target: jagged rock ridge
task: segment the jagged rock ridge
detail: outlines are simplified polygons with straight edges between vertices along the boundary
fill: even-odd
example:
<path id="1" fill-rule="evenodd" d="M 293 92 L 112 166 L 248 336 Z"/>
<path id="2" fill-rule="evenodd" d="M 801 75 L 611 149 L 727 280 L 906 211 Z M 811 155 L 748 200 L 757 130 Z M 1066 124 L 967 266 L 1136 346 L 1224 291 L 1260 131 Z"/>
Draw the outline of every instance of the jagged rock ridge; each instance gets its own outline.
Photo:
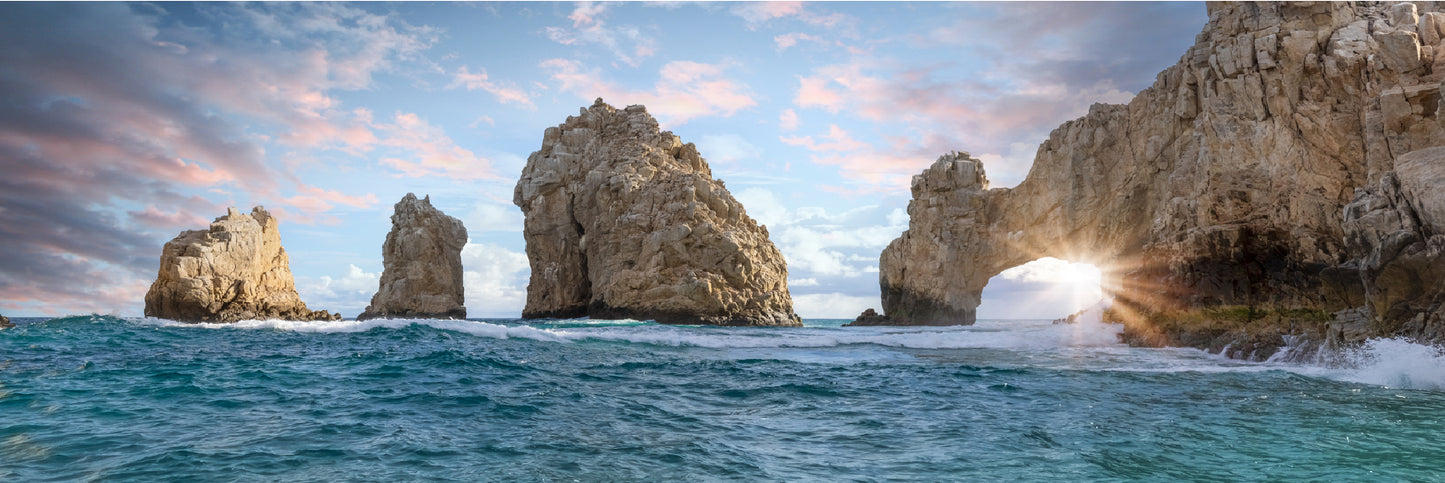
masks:
<path id="1" fill-rule="evenodd" d="M 1399 334 L 1440 341 L 1442 324 L 1439 234 L 1431 223 L 1445 213 L 1427 186 L 1441 187 L 1432 147 L 1445 144 L 1439 111 L 1445 68 L 1445 13 L 1420 13 L 1413 3 L 1209 3 L 1209 21 L 1189 51 L 1127 105 L 1094 105 L 1086 116 L 1058 127 L 1040 147 L 1028 177 L 1013 189 L 988 189 L 981 163 L 963 154 L 946 155 L 914 180 L 909 229 L 883 252 L 879 265 L 885 313 L 899 324 L 971 324 L 983 285 L 1002 270 L 1045 256 L 1096 264 L 1105 271 L 1105 288 L 1117 297 L 1110 317 L 1127 323 L 1126 337 L 1138 344 L 1180 344 L 1219 349 L 1232 344 L 1233 357 L 1267 358 L 1289 333 L 1346 343 L 1370 336 Z"/>
<path id="2" fill-rule="evenodd" d="M 514 191 L 514 203 L 524 211 L 526 248 L 532 270 L 523 318 L 574 317 L 651 319 L 664 323 L 733 325 L 801 325 L 788 291 L 786 263 L 763 227 L 757 224 L 717 179 L 692 143 L 685 144 L 671 132 L 663 132 L 642 105 L 619 110 L 599 100 L 562 124 L 546 130 L 541 148 L 532 154 Z"/>
<path id="3" fill-rule="evenodd" d="M 419 199 L 409 192 L 395 205 L 392 217 L 392 227 L 383 245 L 383 271 L 377 292 L 358 320 L 383 317 L 394 318 L 465 318 L 463 273 L 460 254 L 467 241 L 467 232 L 461 221 L 445 214 L 431 205 L 429 196 Z"/>
<path id="4" fill-rule="evenodd" d="M 247 215 L 232 207 L 227 214 L 214 220 L 208 230 L 192 230 L 183 232 L 164 246 L 157 277 L 145 297 L 145 316 L 189 322 L 231 322 L 256 319 L 340 320 L 339 314 L 309 310 L 296 292 L 287 254 L 281 244 L 277 220 L 259 205 Z"/>

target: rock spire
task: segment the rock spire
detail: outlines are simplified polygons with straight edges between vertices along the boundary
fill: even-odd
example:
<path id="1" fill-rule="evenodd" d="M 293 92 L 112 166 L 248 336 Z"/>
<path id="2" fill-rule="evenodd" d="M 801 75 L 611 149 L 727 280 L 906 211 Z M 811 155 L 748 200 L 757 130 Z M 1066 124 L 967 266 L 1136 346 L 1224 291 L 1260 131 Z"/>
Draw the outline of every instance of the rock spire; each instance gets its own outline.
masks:
<path id="1" fill-rule="evenodd" d="M 532 269 L 524 318 L 575 317 L 652 319 L 664 323 L 734 325 L 800 325 L 788 291 L 786 262 L 770 240 L 766 228 L 757 224 L 717 179 L 694 146 L 663 130 L 641 105 L 617 109 L 599 100 L 562 124 L 546 130 L 541 148 L 530 156 L 514 192 L 514 202 L 525 214 L 526 249 Z"/>
<path id="2" fill-rule="evenodd" d="M 431 205 L 429 196 L 419 199 L 409 192 L 395 206 L 392 218 L 392 227 L 382 247 L 384 270 L 379 283 L 379 287 L 370 304 L 357 319 L 382 318 L 465 318 L 463 275 L 460 253 L 467 241 L 467 232 L 461 221 L 445 214 Z"/>

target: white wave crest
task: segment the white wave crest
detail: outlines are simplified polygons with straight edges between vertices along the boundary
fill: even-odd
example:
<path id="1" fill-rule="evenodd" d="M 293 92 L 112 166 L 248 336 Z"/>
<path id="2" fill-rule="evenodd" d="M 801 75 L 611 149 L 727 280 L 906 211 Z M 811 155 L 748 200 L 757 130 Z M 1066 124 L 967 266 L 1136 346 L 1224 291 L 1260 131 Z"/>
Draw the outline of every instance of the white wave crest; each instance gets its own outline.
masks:
<path id="1" fill-rule="evenodd" d="M 557 342 L 567 341 L 545 330 L 527 326 L 511 326 L 464 320 L 412 319 L 383 319 L 327 321 L 255 320 L 240 321 L 233 323 L 186 323 L 163 319 L 147 318 L 137 320 L 145 324 L 172 327 L 195 327 L 213 329 L 269 329 L 298 332 L 317 333 L 352 333 L 363 332 L 378 328 L 398 329 L 415 324 L 430 326 L 438 329 L 456 331 L 483 337 L 503 339 L 515 337 Z"/>
<path id="2" fill-rule="evenodd" d="M 1445 350 L 1440 347 L 1420 344 L 1401 338 L 1370 339 L 1360 347 L 1346 351 L 1347 364 L 1354 366 L 1342 374 L 1340 378 L 1347 381 L 1405 389 L 1445 390 Z"/>
<path id="3" fill-rule="evenodd" d="M 757 329 L 753 328 L 676 326 L 652 324 L 634 325 L 637 321 L 556 321 L 561 327 L 551 328 L 522 325 L 507 325 L 465 320 L 407 319 L 386 319 L 326 321 L 251 320 L 232 323 L 185 323 L 162 319 L 147 318 L 136 320 L 143 324 L 171 327 L 194 327 L 212 329 L 264 329 L 316 333 L 357 333 L 379 328 L 399 329 L 414 324 L 490 338 L 524 338 L 551 342 L 602 341 L 711 348 L 817 348 L 864 344 L 904 348 L 933 349 L 989 348 L 1008 349 L 1044 349 L 1068 347 L 1098 347 L 1121 346 L 1116 339 L 1120 326 L 1087 321 L 1069 325 L 1054 325 L 1039 321 L 983 321 L 974 326 L 934 327 L 869 327 L 853 328 L 819 327 Z"/>

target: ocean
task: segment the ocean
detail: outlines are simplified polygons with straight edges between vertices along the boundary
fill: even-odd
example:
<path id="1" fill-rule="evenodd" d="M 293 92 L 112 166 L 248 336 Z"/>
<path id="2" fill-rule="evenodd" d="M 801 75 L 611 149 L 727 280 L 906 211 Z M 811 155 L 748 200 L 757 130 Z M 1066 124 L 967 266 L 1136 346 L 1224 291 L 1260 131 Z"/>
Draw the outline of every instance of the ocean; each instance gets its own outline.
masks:
<path id="1" fill-rule="evenodd" d="M 1383 339 L 1345 355 L 1345 365 L 1240 362 L 1192 349 L 1129 348 L 1116 342 L 1118 327 L 1101 324 L 1053 325 L 1046 321 L 982 321 L 966 328 L 840 327 L 842 320 L 806 320 L 804 328 L 742 328 L 667 326 L 635 321 L 576 320 L 529 324 L 518 320 L 315 322 L 251 321 L 228 325 L 191 325 L 153 319 L 82 316 L 51 319 L 17 319 L 18 328 L 0 331 L 0 481 L 753 481 L 1302 480 L 1445 480 L 1445 357 L 1437 348 Z"/>

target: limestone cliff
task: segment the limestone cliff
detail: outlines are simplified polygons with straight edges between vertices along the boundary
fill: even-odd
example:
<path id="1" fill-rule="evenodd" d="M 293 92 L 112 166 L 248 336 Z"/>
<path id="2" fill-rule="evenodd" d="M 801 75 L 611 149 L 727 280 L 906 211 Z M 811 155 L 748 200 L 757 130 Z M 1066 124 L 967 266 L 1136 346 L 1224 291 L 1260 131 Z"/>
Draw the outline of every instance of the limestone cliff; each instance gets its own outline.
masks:
<path id="1" fill-rule="evenodd" d="M 662 132 L 642 105 L 619 110 L 599 100 L 559 126 L 546 129 L 540 151 L 532 153 L 514 192 L 514 203 L 524 211 L 526 249 L 532 269 L 524 318 L 573 317 L 652 319 L 662 323 L 736 325 L 802 325 L 792 309 L 785 260 L 769 239 L 767 229 L 757 224 L 717 179 L 692 143 L 685 144 L 671 132 Z"/>
<path id="2" fill-rule="evenodd" d="M 463 275 L 460 253 L 467 241 L 467 232 L 461 221 L 445 214 L 431 205 L 429 196 L 419 199 L 410 192 L 395 205 L 392 217 L 392 227 L 383 244 L 383 271 L 377 292 L 358 320 L 374 318 L 465 318 Z"/>
<path id="3" fill-rule="evenodd" d="M 259 205 L 248 215 L 230 207 L 227 215 L 214 220 L 209 229 L 186 231 L 164 245 L 157 278 L 146 295 L 145 316 L 188 322 L 231 322 L 254 319 L 339 320 L 339 315 L 309 310 L 296 292 L 287 254 L 281 244 L 277 220 Z"/>
<path id="4" fill-rule="evenodd" d="M 1232 356 L 1264 358 L 1283 342 L 1284 333 L 1347 341 L 1402 331 L 1439 338 L 1442 275 L 1438 233 L 1428 222 L 1445 214 L 1426 186 L 1441 187 L 1432 147 L 1445 144 L 1439 113 L 1441 82 L 1445 77 L 1445 12 L 1419 12 L 1413 3 L 1210 3 L 1208 23 L 1187 53 L 1127 105 L 1094 105 L 1086 116 L 1058 127 L 1040 147 L 1028 177 L 1013 189 L 989 189 L 980 162 L 963 154 L 946 155 L 913 181 L 910 228 L 881 254 L 880 277 L 885 313 L 900 324 L 971 324 L 983 285 L 1002 270 L 1045 256 L 1095 264 L 1105 271 L 1105 288 L 1117 298 L 1109 317 L 1126 323 L 1126 339 L 1143 345 L 1179 344 L 1220 349 L 1232 343 Z"/>

